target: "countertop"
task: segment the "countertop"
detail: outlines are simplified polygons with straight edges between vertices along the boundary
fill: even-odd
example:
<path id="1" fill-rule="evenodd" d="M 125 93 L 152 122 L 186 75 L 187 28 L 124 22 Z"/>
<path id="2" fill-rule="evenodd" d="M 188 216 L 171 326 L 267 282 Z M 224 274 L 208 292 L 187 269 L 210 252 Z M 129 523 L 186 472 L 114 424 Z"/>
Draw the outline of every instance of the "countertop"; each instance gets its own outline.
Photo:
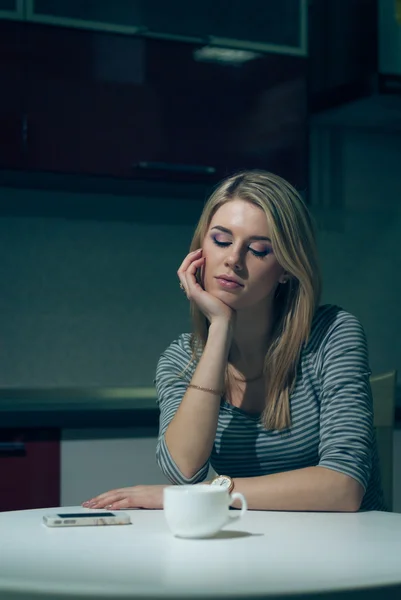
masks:
<path id="1" fill-rule="evenodd" d="M 67 388 L 0 388 L 0 427 L 103 427 L 158 426 L 159 413 L 155 387 L 124 387 L 80 388 L 71 387 Z"/>

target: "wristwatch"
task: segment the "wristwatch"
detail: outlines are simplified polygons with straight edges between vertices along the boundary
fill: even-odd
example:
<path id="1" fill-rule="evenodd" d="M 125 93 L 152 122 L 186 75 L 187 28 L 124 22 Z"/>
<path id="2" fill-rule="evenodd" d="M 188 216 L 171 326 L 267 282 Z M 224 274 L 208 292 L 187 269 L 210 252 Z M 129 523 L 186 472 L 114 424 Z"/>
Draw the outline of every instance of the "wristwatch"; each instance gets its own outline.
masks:
<path id="1" fill-rule="evenodd" d="M 234 483 L 233 479 L 229 476 L 225 475 L 217 475 L 210 483 L 210 485 L 222 487 L 228 491 L 228 493 L 231 493 L 234 488 Z"/>

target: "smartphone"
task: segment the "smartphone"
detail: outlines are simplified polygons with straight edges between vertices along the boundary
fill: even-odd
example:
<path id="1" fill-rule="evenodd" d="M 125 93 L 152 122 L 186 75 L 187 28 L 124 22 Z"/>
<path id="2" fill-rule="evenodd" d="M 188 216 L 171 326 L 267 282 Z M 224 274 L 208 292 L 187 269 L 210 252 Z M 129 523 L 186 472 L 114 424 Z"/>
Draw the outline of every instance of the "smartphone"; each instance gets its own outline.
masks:
<path id="1" fill-rule="evenodd" d="M 87 526 L 106 525 L 123 525 L 130 524 L 131 520 L 129 515 L 125 513 L 101 512 L 84 512 L 82 513 L 67 513 L 51 514 L 43 516 L 43 521 L 46 526 L 51 527 Z"/>

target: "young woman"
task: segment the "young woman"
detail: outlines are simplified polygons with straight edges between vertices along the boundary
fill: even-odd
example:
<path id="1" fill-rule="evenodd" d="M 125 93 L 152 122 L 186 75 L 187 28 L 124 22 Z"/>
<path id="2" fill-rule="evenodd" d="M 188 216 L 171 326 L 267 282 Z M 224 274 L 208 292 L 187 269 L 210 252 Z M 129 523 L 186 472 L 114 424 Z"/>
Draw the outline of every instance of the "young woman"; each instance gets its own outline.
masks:
<path id="1" fill-rule="evenodd" d="M 183 334 L 166 349 L 157 365 L 156 384 L 161 414 L 157 458 L 162 470 L 173 484 L 193 484 L 205 482 L 210 464 L 219 475 L 211 482 L 245 494 L 250 509 L 263 510 L 336 511 L 384 510 L 374 431 L 367 346 L 363 329 L 355 317 L 336 306 L 319 306 L 320 282 L 314 235 L 308 211 L 297 191 L 282 178 L 266 172 L 249 171 L 228 178 L 216 189 L 205 206 L 193 238 L 190 252 L 178 270 L 180 285 L 190 301 L 194 325 L 193 334 Z M 163 486 L 135 486 L 107 492 L 83 504 L 95 508 L 162 508 Z"/>

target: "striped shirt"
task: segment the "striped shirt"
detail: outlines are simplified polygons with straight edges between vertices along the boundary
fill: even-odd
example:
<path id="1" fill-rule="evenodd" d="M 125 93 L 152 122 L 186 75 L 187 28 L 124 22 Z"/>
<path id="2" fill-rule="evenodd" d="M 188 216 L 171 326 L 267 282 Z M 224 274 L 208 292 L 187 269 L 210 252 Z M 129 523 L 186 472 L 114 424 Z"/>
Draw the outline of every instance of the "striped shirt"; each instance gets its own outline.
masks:
<path id="1" fill-rule="evenodd" d="M 206 479 L 210 464 L 216 472 L 238 478 L 260 476 L 318 465 L 350 476 L 358 481 L 365 491 L 360 510 L 385 510 L 383 498 L 373 422 L 373 406 L 369 379 L 370 375 L 366 337 L 359 321 L 352 315 L 333 305 L 319 306 L 314 317 L 310 336 L 301 353 L 294 389 L 290 396 L 291 426 L 284 430 L 265 430 L 258 415 L 251 414 L 229 404 L 223 397 L 221 401 L 216 434 L 212 452 L 206 464 L 190 479 L 184 477 L 171 457 L 165 441 L 165 431 L 174 416 L 190 382 L 197 365 L 196 361 L 182 374 L 190 361 L 191 353 L 190 342 L 192 334 L 184 333 L 165 350 L 158 362 L 155 381 L 160 411 L 160 428 L 156 454 L 159 466 L 168 479 L 175 484 L 194 484 Z"/>

